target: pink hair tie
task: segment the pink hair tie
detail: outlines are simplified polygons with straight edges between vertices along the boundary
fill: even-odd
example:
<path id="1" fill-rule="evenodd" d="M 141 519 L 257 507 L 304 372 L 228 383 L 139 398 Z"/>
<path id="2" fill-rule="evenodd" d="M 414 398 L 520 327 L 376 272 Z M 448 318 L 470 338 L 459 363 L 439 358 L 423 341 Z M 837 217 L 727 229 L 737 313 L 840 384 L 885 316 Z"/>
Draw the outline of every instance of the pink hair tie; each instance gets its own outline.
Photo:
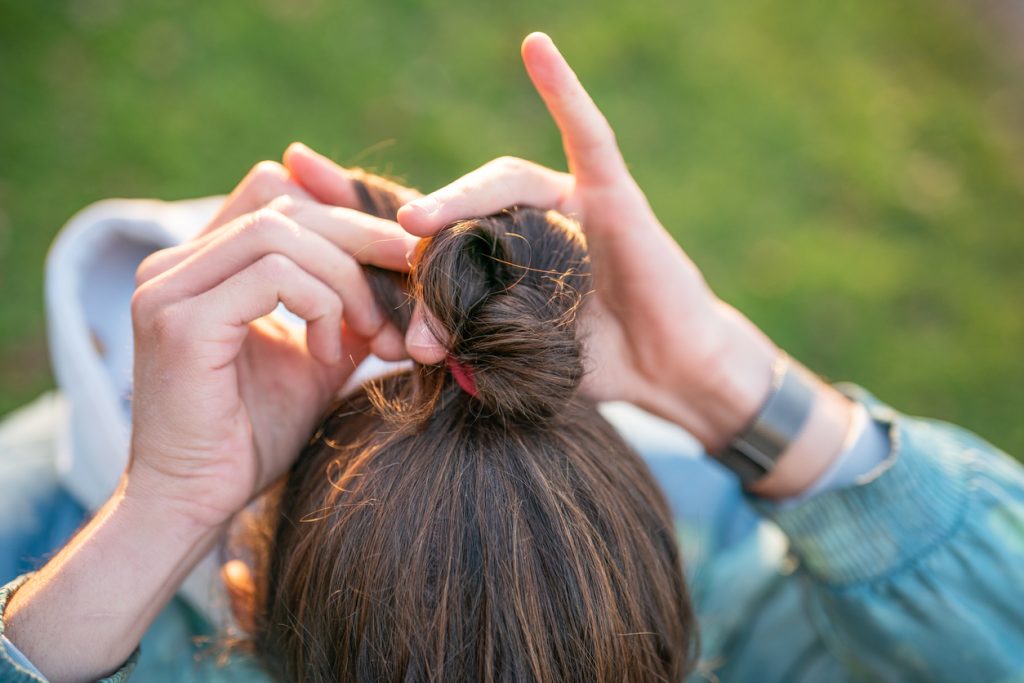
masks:
<path id="1" fill-rule="evenodd" d="M 453 377 L 461 388 L 468 394 L 474 398 L 478 397 L 478 393 L 475 379 L 471 367 L 458 361 L 455 357 L 449 354 L 447 360 L 451 373 Z"/>

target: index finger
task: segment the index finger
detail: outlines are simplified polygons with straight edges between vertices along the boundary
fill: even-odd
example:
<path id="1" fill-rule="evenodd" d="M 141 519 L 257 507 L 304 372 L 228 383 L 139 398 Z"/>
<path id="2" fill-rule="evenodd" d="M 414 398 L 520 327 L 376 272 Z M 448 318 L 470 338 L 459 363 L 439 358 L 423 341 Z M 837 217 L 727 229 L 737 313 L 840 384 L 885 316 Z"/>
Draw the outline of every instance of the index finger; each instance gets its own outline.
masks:
<path id="1" fill-rule="evenodd" d="M 344 168 L 329 158 L 313 150 L 301 143 L 296 142 L 291 144 L 286 150 L 283 158 L 284 164 L 297 183 L 322 203 L 360 210 L 364 210 L 354 179 L 365 179 L 367 175 L 357 170 Z M 412 201 L 422 195 L 414 189 L 406 187 L 382 177 L 374 177 L 374 183 L 392 193 L 402 202 Z"/>
<path id="2" fill-rule="evenodd" d="M 397 220 L 411 234 L 428 237 L 453 221 L 488 215 L 514 205 L 525 205 L 544 209 L 553 208 L 564 213 L 571 213 L 575 208 L 570 196 L 575 182 L 570 175 L 554 171 L 524 160 L 510 157 L 502 157 L 486 164 L 427 196 L 406 204 L 398 211 Z"/>
<path id="3" fill-rule="evenodd" d="M 219 227 L 241 216 L 252 212 L 279 196 L 287 195 L 297 199 L 313 199 L 308 193 L 293 181 L 287 169 L 275 162 L 263 161 L 256 164 L 230 194 L 216 215 L 204 229 L 197 234 L 196 238 L 203 237 Z"/>
<path id="4" fill-rule="evenodd" d="M 628 172 L 609 123 L 583 87 L 575 73 L 558 50 L 549 36 L 536 31 L 525 38 L 522 45 L 522 57 L 529 76 L 560 130 L 571 171 L 580 184 L 595 186 L 618 184 Z"/>
<path id="5" fill-rule="evenodd" d="M 270 203 L 269 207 L 288 217 L 300 225 L 321 235 L 363 264 L 403 272 L 410 269 L 411 255 L 417 244 L 418 238 L 406 232 L 395 222 L 373 216 L 354 209 L 326 205 L 311 201 L 297 201 L 285 196 Z"/>

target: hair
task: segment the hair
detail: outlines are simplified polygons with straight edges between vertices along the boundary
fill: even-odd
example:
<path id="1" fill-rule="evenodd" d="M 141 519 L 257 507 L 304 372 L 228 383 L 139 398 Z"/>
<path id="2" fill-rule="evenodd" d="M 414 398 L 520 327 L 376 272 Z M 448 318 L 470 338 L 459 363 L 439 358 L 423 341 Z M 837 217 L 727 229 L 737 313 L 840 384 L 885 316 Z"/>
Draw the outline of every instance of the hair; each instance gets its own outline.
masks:
<path id="1" fill-rule="evenodd" d="M 248 607 L 251 642 L 272 676 L 287 681 L 474 681 L 681 681 L 694 666 L 697 634 L 669 509 L 646 465 L 579 390 L 585 364 L 577 317 L 591 284 L 585 239 L 575 223 L 553 212 L 516 207 L 492 216 L 457 222 L 419 245 L 409 277 L 368 268 L 373 291 L 403 333 L 415 301 L 427 306 L 455 361 L 472 370 L 476 395 L 463 391 L 446 365 L 422 366 L 372 382 L 333 404 L 285 479 L 268 495 L 256 529 L 246 540 L 256 588 Z M 356 183 L 366 211 L 393 219 L 399 202 L 391 184 L 368 174 Z"/>

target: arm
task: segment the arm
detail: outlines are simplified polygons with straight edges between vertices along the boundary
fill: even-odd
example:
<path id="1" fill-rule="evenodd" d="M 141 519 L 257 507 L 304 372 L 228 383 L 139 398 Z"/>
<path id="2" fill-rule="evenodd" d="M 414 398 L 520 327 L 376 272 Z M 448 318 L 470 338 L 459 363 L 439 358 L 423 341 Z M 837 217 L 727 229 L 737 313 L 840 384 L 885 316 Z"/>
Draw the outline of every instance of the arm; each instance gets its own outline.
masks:
<path id="1" fill-rule="evenodd" d="M 774 508 L 765 502 L 798 496 L 810 488 L 841 454 L 851 418 L 852 401 L 809 374 L 815 394 L 813 412 L 772 473 L 748 488 L 764 512 L 784 529 L 804 569 L 785 583 L 806 582 L 806 603 L 793 602 L 793 609 L 810 609 L 821 643 L 840 658 L 848 673 L 869 679 L 962 680 L 1000 680 L 1024 670 L 1021 636 L 1024 610 L 1019 588 L 1024 582 L 1024 490 L 1020 466 L 961 431 L 909 419 L 893 435 L 893 452 L 871 482 L 816 495 L 797 505 Z M 610 128 L 547 36 L 533 34 L 524 41 L 523 54 L 529 74 L 561 130 L 571 173 L 559 173 L 521 160 L 500 159 L 403 208 L 398 219 L 412 234 L 429 235 L 455 219 L 490 213 L 515 203 L 555 209 L 578 218 L 590 244 L 596 283 L 588 314 L 593 364 L 586 389 L 594 398 L 629 400 L 686 428 L 712 453 L 733 439 L 755 414 L 767 395 L 776 346 L 748 320 L 715 296 L 692 263 L 660 225 L 623 162 Z M 410 328 L 406 341 L 411 356 L 432 363 L 445 347 L 425 326 Z"/>
<path id="2" fill-rule="evenodd" d="M 94 680 L 113 673 L 132 654 L 150 623 L 168 602 L 186 576 L 215 543 L 220 528 L 197 524 L 175 510 L 166 508 L 157 498 L 143 496 L 129 485 L 127 476 L 116 492 L 82 531 L 49 563 L 16 591 L 6 612 L 7 635 L 51 681 Z"/>
<path id="3" fill-rule="evenodd" d="M 5 636 L 52 681 L 94 680 L 116 670 L 136 647 L 143 633 L 197 562 L 213 547 L 230 517 L 290 465 L 324 407 L 371 345 L 401 347 L 396 331 L 384 327 L 357 261 L 392 268 L 405 268 L 407 252 L 415 242 L 396 225 L 348 209 L 322 206 L 306 200 L 279 165 L 259 165 L 232 196 L 219 219 L 195 241 L 152 255 L 139 267 L 139 287 L 133 300 L 135 367 L 131 461 L 116 493 L 58 555 L 14 592 L 5 608 Z M 308 322 L 306 340 L 290 328 L 263 318 L 282 302 Z"/>

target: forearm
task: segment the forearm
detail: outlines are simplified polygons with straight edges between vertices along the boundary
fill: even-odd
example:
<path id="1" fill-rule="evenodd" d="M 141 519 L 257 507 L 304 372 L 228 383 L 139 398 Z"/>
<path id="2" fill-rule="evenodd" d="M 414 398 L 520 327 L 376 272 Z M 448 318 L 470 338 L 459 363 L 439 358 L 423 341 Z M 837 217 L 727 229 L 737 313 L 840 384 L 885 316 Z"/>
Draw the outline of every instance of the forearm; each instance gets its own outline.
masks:
<path id="1" fill-rule="evenodd" d="M 113 496 L 59 554 L 14 594 L 6 612 L 6 636 L 54 683 L 95 680 L 115 671 L 133 653 L 146 629 L 175 592 L 188 573 L 215 543 L 219 530 L 202 527 L 176 511 L 153 500 L 130 492 L 126 478 Z"/>

